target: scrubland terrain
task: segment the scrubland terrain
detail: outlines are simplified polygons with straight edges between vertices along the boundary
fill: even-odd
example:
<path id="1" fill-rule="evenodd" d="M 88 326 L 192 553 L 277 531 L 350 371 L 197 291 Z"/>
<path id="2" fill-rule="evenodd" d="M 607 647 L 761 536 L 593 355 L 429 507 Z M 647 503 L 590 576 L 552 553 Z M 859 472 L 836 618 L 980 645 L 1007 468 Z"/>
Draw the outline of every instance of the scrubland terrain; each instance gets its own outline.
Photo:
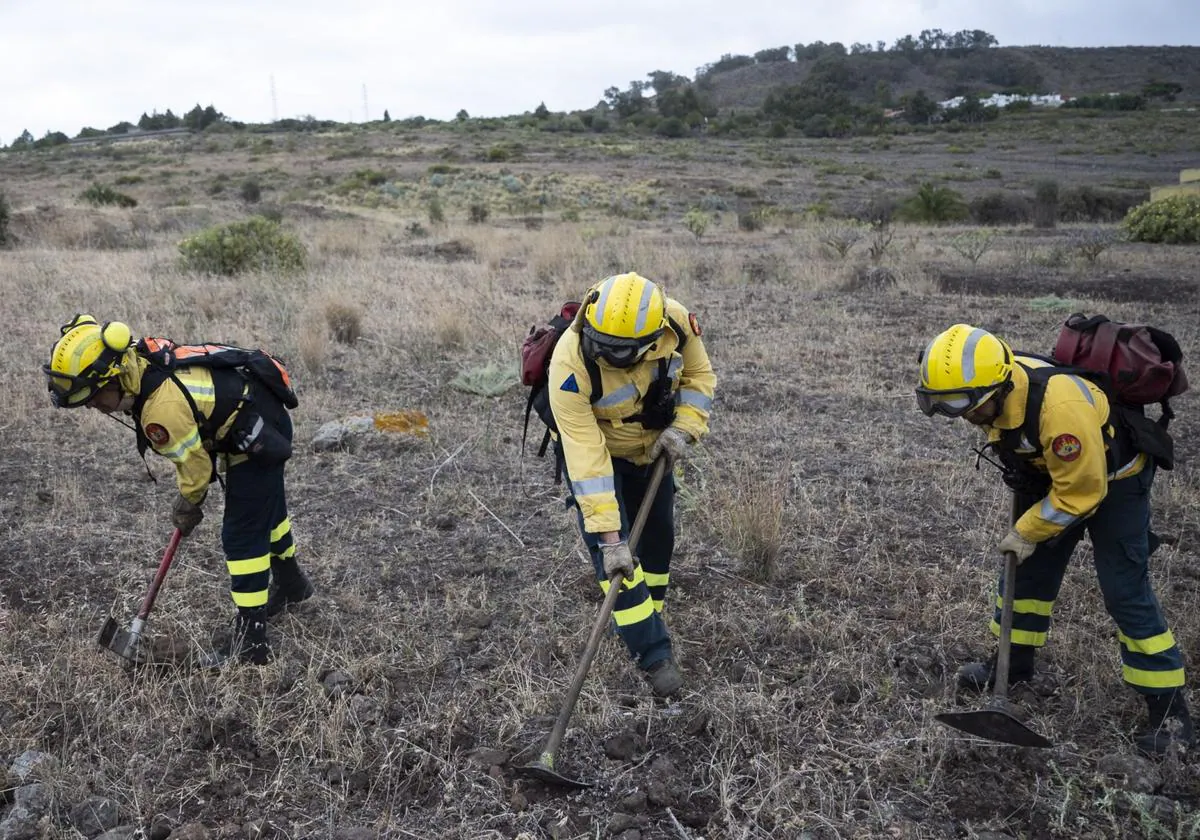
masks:
<path id="1" fill-rule="evenodd" d="M 1062 319 L 1078 309 L 1170 329 L 1192 359 L 1200 346 L 1195 249 L 1120 242 L 1112 225 L 1064 222 L 1057 227 L 855 226 L 836 214 L 932 180 L 973 197 L 994 190 L 1025 196 L 1039 179 L 1130 192 L 1173 181 L 1198 145 L 1194 119 L 1141 113 L 1128 118 L 1010 119 L 976 132 L 837 141 L 567 137 L 431 129 L 253 137 L 221 135 L 0 156 L 15 246 L 0 252 L 6 398 L 0 459 L 0 763 L 32 750 L 46 757 L 23 783 L 10 773 L 6 797 L 37 779 L 47 800 L 27 837 L 95 836 L 77 807 L 95 796 L 115 803 L 111 837 L 452 838 L 1188 838 L 1200 833 L 1200 774 L 1187 755 L 1139 764 L 1131 746 L 1144 706 L 1121 682 L 1115 627 L 1104 612 L 1085 539 L 1065 582 L 1040 679 L 1016 698 L 1055 748 L 1028 751 L 975 741 L 936 724 L 935 713 L 976 703 L 952 691 L 956 665 L 991 650 L 986 624 L 1008 506 L 998 474 L 972 456 L 973 430 L 919 414 L 912 396 L 919 348 L 944 327 L 961 320 L 993 329 L 1019 348 L 1049 351 Z M 515 775 L 548 732 L 600 599 L 550 463 L 520 452 L 524 393 L 515 380 L 516 351 L 527 329 L 609 272 L 643 272 L 698 314 L 719 380 L 711 434 L 679 473 L 678 546 L 667 610 L 688 689 L 676 704 L 654 702 L 615 639 L 605 639 L 560 753 L 560 768 L 596 787 L 565 793 Z M 171 465 L 151 457 L 149 481 L 129 431 L 94 412 L 53 410 L 40 371 L 59 326 L 78 311 L 129 323 L 136 333 L 261 345 L 286 358 L 298 382 L 297 453 L 289 466 L 289 502 L 301 556 L 319 596 L 272 625 L 275 663 L 206 674 L 187 665 L 233 615 L 219 542 L 220 492 L 210 495 L 205 522 L 184 542 L 151 621 L 160 664 L 128 674 L 94 644 L 105 616 L 132 617 L 168 537 Z M 1200 647 L 1200 525 L 1195 398 L 1179 399 L 1179 467 L 1155 482 L 1155 528 L 1166 540 L 1152 560 L 1160 598 L 1191 666 Z M 177 243 L 205 226 L 267 212 L 307 247 L 305 270 L 208 277 L 181 270 Z M 396 435 L 354 451 L 313 453 L 308 444 L 323 422 L 402 409 L 427 414 L 428 437 Z M 136 208 L 89 207 L 77 196 L 97 180 L 138 199 Z M 459 374 L 484 369 L 514 385 L 496 397 L 453 387 Z M 691 209 L 705 214 L 701 236 L 682 222 Z"/>

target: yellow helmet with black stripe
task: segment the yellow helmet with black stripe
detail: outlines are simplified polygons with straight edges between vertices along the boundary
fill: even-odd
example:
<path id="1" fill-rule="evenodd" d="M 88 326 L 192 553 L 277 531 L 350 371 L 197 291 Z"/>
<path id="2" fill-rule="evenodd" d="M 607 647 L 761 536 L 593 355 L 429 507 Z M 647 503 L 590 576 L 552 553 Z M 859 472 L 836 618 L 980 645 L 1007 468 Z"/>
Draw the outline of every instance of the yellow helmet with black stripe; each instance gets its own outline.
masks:
<path id="1" fill-rule="evenodd" d="M 981 405 L 1012 378 L 1013 356 L 1010 346 L 988 331 L 965 324 L 956 324 L 934 338 L 920 356 L 921 383 L 916 390 L 919 406 L 926 415 L 940 414 L 957 418 Z"/>
<path id="2" fill-rule="evenodd" d="M 52 348 L 50 363 L 43 366 L 43 372 L 47 378 L 52 400 L 57 407 L 76 407 L 84 405 L 109 381 L 121 373 L 126 352 L 133 343 L 130 328 L 121 322 L 107 322 L 101 326 L 91 315 L 78 315 L 60 328 L 61 336 Z"/>

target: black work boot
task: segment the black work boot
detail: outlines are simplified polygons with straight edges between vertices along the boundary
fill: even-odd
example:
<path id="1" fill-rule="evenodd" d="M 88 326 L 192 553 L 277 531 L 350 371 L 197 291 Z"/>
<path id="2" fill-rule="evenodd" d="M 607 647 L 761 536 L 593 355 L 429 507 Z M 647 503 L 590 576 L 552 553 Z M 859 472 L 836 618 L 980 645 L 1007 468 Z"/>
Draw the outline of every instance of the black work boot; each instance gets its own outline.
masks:
<path id="1" fill-rule="evenodd" d="M 1148 709 L 1148 720 L 1147 731 L 1136 739 L 1137 750 L 1147 756 L 1161 756 L 1168 752 L 1173 741 L 1186 748 L 1191 747 L 1194 742 L 1193 727 L 1185 695 L 1181 690 L 1173 690 L 1164 694 L 1145 695 Z"/>
<path id="2" fill-rule="evenodd" d="M 271 569 L 271 581 L 266 609 L 267 618 L 272 618 L 285 611 L 291 606 L 312 597 L 315 591 L 311 582 L 300 568 L 296 559 L 292 557 L 273 562 Z"/>
<path id="3" fill-rule="evenodd" d="M 266 608 L 261 607 L 248 609 L 244 608 L 239 609 L 233 633 L 228 643 L 219 646 L 213 651 L 202 656 L 199 661 L 200 666 L 206 668 L 222 668 L 236 659 L 246 664 L 263 665 L 271 661 L 272 653 L 267 637 L 266 628 Z"/>
<path id="4" fill-rule="evenodd" d="M 666 698 L 676 695 L 681 691 L 683 684 L 682 675 L 672 658 L 667 658 L 652 665 L 645 671 L 646 677 L 650 684 L 654 694 L 659 697 Z"/>
<path id="5" fill-rule="evenodd" d="M 994 689 L 995 679 L 995 671 L 998 655 L 995 651 L 987 661 L 966 664 L 956 672 L 957 690 L 969 692 L 982 692 Z M 1014 684 L 1028 682 L 1032 679 L 1034 671 L 1034 662 L 1037 648 L 1030 646 L 1013 644 L 1010 648 L 1010 662 L 1008 684 L 1010 689 Z"/>

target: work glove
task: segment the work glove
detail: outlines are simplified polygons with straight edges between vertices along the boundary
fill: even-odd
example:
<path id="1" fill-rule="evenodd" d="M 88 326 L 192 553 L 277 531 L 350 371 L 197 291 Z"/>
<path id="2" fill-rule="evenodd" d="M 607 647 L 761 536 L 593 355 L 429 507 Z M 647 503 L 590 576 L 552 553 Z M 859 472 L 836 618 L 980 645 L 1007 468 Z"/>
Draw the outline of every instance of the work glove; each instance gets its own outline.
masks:
<path id="1" fill-rule="evenodd" d="M 606 578 L 611 579 L 619 571 L 625 578 L 632 578 L 634 571 L 634 560 L 627 541 L 623 540 L 615 543 L 601 543 L 600 547 L 603 557 L 603 567 Z"/>
<path id="2" fill-rule="evenodd" d="M 649 449 L 649 456 L 653 462 L 662 454 L 666 452 L 672 464 L 676 464 L 682 461 L 686 456 L 688 448 L 692 442 L 692 437 L 686 432 L 675 426 L 668 426 L 660 434 Z"/>
<path id="3" fill-rule="evenodd" d="M 1002 555 L 1008 552 L 1014 553 L 1019 564 L 1029 557 L 1037 547 L 1036 543 L 1027 540 L 1013 527 L 998 546 L 998 550 Z"/>
<path id="4" fill-rule="evenodd" d="M 173 505 L 172 512 L 172 524 L 180 531 L 182 536 L 188 536 L 203 519 L 203 512 L 201 506 L 193 503 L 180 494 Z"/>

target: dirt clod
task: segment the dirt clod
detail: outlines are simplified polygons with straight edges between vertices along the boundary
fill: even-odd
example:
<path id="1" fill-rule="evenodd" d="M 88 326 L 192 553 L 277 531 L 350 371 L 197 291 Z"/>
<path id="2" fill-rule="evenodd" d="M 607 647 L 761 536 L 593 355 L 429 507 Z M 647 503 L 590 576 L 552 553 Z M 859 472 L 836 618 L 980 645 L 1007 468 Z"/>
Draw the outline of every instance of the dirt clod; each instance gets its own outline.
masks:
<path id="1" fill-rule="evenodd" d="M 609 758 L 620 761 L 628 761 L 633 757 L 638 748 L 638 737 L 633 733 L 626 731 L 610 737 L 604 741 L 604 752 Z"/>
<path id="2" fill-rule="evenodd" d="M 647 798 L 645 793 L 640 790 L 623 798 L 619 803 L 619 807 L 626 812 L 639 812 L 645 810 L 647 803 Z"/>

